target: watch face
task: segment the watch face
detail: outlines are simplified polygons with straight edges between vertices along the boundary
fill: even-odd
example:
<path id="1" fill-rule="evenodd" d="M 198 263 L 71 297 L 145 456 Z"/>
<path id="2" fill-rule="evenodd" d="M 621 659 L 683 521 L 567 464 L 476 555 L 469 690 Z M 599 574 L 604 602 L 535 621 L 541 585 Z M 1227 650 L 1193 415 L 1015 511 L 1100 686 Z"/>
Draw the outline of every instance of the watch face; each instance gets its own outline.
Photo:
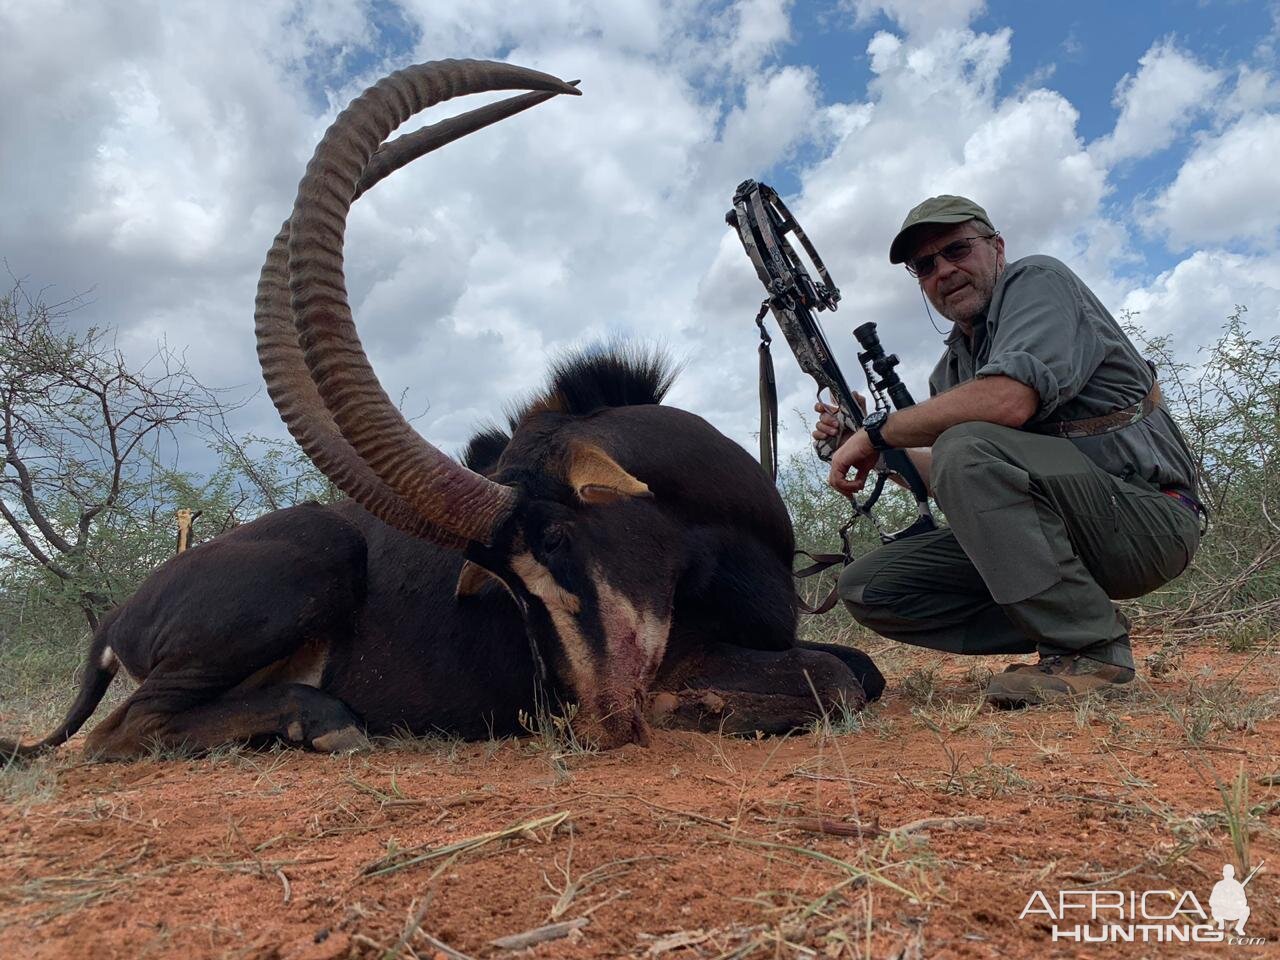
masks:
<path id="1" fill-rule="evenodd" d="M 882 410 L 876 410 L 864 420 L 864 428 L 875 449 L 880 450 L 890 449 L 888 445 L 884 440 L 880 432 L 888 418 L 888 411 Z"/>

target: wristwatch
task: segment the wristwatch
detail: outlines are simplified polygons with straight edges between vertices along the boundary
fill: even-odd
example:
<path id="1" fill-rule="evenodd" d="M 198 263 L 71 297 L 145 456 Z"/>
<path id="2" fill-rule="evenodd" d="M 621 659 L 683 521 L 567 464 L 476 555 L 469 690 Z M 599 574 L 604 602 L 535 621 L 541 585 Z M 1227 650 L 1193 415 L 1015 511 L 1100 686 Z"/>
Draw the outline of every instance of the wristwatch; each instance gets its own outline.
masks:
<path id="1" fill-rule="evenodd" d="M 881 432 L 889 417 L 889 410 L 880 409 L 874 411 L 864 419 L 863 427 L 876 451 L 884 451 L 893 449 L 892 445 L 885 441 Z"/>

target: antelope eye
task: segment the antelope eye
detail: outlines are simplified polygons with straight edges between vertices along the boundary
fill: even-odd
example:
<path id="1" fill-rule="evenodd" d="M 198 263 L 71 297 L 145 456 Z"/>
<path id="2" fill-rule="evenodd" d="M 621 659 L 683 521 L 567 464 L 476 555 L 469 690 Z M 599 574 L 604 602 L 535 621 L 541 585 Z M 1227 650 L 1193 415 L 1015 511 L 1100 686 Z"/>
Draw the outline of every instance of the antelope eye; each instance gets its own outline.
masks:
<path id="1" fill-rule="evenodd" d="M 568 535 L 563 525 L 558 523 L 551 523 L 542 532 L 542 541 L 541 545 L 544 551 L 551 553 L 557 552 L 567 545 Z"/>

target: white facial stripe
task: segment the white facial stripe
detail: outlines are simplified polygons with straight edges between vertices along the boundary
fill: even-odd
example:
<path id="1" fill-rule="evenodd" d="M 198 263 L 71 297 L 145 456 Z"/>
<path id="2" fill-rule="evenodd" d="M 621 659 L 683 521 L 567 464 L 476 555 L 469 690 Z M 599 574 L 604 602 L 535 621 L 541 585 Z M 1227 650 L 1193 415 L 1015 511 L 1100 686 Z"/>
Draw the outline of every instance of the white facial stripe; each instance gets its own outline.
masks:
<path id="1" fill-rule="evenodd" d="M 530 591 L 544 603 L 558 635 L 561 648 L 569 666 L 574 693 L 581 701 L 616 711 L 629 710 L 632 698 L 651 681 L 661 663 L 669 635 L 671 611 L 669 601 L 665 612 L 641 611 L 621 592 L 609 584 L 598 567 L 591 572 L 604 634 L 605 657 L 601 663 L 593 656 L 576 617 L 580 610 L 580 598 L 557 585 L 549 570 L 527 553 L 512 558 L 511 568 Z"/>
<path id="2" fill-rule="evenodd" d="M 530 592 L 542 600 L 551 618 L 572 673 L 571 681 L 575 694 L 581 697 L 592 692 L 597 686 L 592 658 L 575 616 L 580 610 L 580 599 L 558 585 L 548 569 L 527 553 L 517 555 L 511 559 L 511 568 Z"/>
<path id="3" fill-rule="evenodd" d="M 513 556 L 511 563 L 512 570 L 523 582 L 528 590 L 543 601 L 549 608 L 562 609 L 576 615 L 580 610 L 580 602 L 577 596 L 565 590 L 557 583 L 549 570 L 528 553 Z"/>
<path id="4" fill-rule="evenodd" d="M 646 684 L 655 674 L 664 654 L 670 627 L 670 610 L 664 615 L 653 611 L 639 612 L 627 597 L 605 582 L 598 569 L 594 576 L 610 665 L 628 679 L 643 680 Z"/>

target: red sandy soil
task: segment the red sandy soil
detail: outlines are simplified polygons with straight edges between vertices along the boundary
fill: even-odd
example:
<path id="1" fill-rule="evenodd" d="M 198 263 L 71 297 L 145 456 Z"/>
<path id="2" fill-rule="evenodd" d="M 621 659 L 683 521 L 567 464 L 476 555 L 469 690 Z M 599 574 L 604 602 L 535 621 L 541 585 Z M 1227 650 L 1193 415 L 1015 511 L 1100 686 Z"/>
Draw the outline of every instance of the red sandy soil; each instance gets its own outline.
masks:
<path id="1" fill-rule="evenodd" d="M 401 743 L 364 754 L 333 757 L 283 750 L 86 766 L 69 746 L 52 763 L 56 791 L 0 805 L 0 958 L 232 957 L 273 960 L 397 957 L 483 957 L 1002 957 L 1216 957 L 1271 954 L 1280 942 L 1280 857 L 1274 809 L 1280 809 L 1279 664 L 1275 656 L 1199 649 L 1126 703 L 1013 712 L 977 710 L 980 679 L 966 662 L 910 653 L 892 662 L 891 689 L 857 733 L 749 740 L 659 731 L 650 747 L 563 756 L 534 740 L 481 744 Z M 1055 903 L 1061 889 L 1191 890 L 1206 909 L 1224 863 L 1238 861 L 1218 783 L 1231 784 L 1242 771 L 1248 782 L 1249 861 L 1268 861 L 1250 884 L 1249 934 L 1267 945 L 1185 944 L 1091 945 L 1052 943 L 1044 917 L 1018 918 L 1035 889 Z M 496 938 L 574 919 L 587 921 L 568 935 L 517 954 L 490 944 Z M 397 850 L 392 872 L 370 876 L 370 866 Z M 478 841 L 460 852 L 407 862 L 466 840 Z M 921 679 L 920 667 L 937 670 L 932 691 Z M 927 817 L 944 823 L 892 833 Z"/>

